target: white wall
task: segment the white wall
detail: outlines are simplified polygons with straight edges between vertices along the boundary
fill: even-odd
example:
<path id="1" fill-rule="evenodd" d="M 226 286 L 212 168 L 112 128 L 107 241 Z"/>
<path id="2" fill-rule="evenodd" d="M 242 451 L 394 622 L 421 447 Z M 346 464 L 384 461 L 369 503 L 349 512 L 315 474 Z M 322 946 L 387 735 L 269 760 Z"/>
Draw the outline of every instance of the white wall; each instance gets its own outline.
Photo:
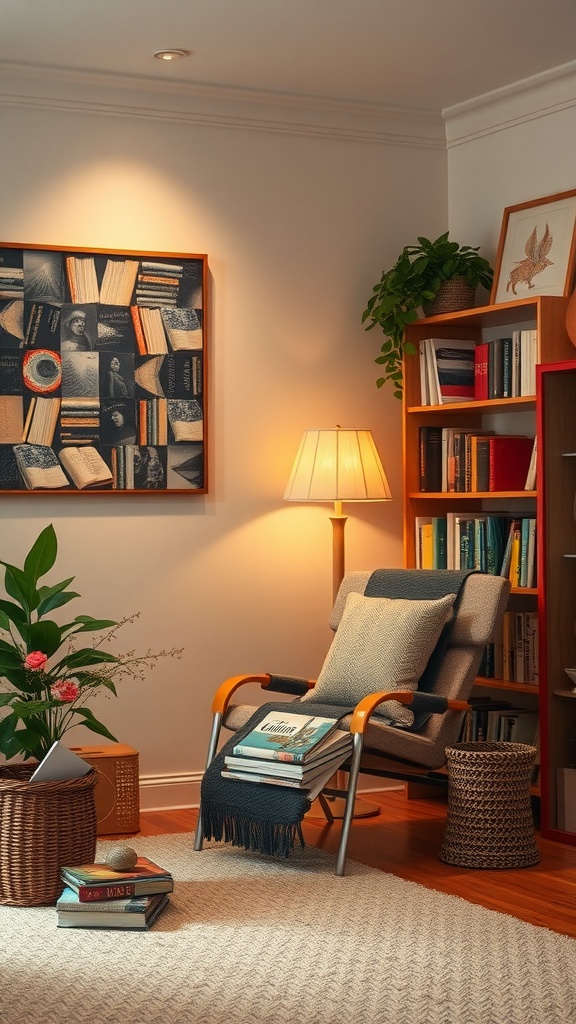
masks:
<path id="1" fill-rule="evenodd" d="M 31 244 L 208 253 L 211 280 L 210 402 L 209 406 L 210 492 L 207 496 L 45 495 L 0 496 L 0 557 L 19 563 L 43 525 L 54 523 L 60 541 L 59 578 L 73 574 L 82 597 L 74 611 L 117 618 L 139 610 L 141 619 L 123 634 L 119 650 L 184 647 L 182 661 L 164 661 L 143 683 L 124 683 L 118 697 L 95 707 L 118 738 L 140 750 L 141 771 L 149 785 L 148 804 L 187 802 L 204 763 L 213 690 L 230 673 L 267 670 L 306 675 L 318 673 L 329 641 L 327 622 L 331 601 L 331 539 L 328 507 L 284 504 L 281 497 L 302 430 L 308 426 L 357 425 L 372 428 L 388 473 L 395 501 L 388 505 L 348 506 L 347 567 L 353 569 L 402 564 L 400 402 L 374 386 L 379 338 L 364 333 L 359 316 L 379 274 L 417 234 L 439 233 L 446 224 L 446 155 L 434 125 L 398 127 L 388 134 L 373 112 L 368 119 L 348 110 L 299 111 L 288 126 L 284 111 L 243 111 L 220 100 L 205 117 L 192 97 L 183 113 L 176 93 L 170 97 L 171 111 L 162 115 L 149 92 L 124 88 L 122 104 L 117 99 L 122 83 L 42 82 L 29 73 L 7 88 L 0 126 L 2 142 L 1 239 Z M 89 742 L 93 737 L 77 731 L 69 742 Z"/>
<path id="2" fill-rule="evenodd" d="M 466 244 L 480 245 L 482 253 L 494 264 L 496 257 L 503 216 L 506 207 L 576 188 L 576 77 L 571 69 L 564 67 L 546 73 L 507 89 L 503 89 L 445 111 L 448 144 L 449 218 L 451 237 Z"/>

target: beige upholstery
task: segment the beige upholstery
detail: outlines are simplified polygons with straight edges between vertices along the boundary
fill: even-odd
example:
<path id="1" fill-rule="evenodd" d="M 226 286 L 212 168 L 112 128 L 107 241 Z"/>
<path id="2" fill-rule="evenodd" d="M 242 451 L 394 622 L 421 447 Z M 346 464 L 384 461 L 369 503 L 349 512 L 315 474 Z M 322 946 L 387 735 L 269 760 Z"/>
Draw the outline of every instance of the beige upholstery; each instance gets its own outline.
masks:
<path id="1" fill-rule="evenodd" d="M 510 583 L 504 577 L 475 573 L 467 577 L 463 585 L 457 610 L 449 627 L 449 644 L 444 656 L 434 692 L 451 699 L 466 700 L 470 694 L 483 654 L 485 644 L 489 642 L 504 613 L 510 589 Z M 462 712 L 449 710 L 444 714 L 432 714 L 419 732 L 409 732 L 389 726 L 371 717 L 364 736 L 364 751 L 398 759 L 428 769 L 437 769 L 445 763 L 445 748 L 457 740 L 462 720 Z M 372 571 L 349 573 L 345 576 L 337 596 L 330 622 L 331 629 L 337 630 L 347 594 L 352 590 L 363 594 Z M 241 727 L 255 710 L 251 705 L 231 705 L 222 724 L 234 731 Z"/>

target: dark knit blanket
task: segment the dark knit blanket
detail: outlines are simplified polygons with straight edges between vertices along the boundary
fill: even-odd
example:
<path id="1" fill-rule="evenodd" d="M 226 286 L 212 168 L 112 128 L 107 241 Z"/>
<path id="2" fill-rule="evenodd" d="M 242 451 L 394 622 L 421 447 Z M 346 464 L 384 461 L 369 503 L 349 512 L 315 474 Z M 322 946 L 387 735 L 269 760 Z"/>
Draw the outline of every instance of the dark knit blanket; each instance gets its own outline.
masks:
<path id="1" fill-rule="evenodd" d="M 340 719 L 351 712 L 350 708 L 307 701 L 304 705 L 292 702 L 267 703 L 256 710 L 244 727 L 234 734 L 221 749 L 205 771 L 201 787 L 201 806 L 200 810 L 205 838 L 228 842 L 235 846 L 273 856 L 288 856 L 297 838 L 304 847 L 301 822 L 310 805 L 307 791 L 287 787 L 228 779 L 221 776 L 225 756 L 232 753 L 232 748 L 238 743 L 271 711 L 288 711 L 308 717 L 312 715 Z"/>

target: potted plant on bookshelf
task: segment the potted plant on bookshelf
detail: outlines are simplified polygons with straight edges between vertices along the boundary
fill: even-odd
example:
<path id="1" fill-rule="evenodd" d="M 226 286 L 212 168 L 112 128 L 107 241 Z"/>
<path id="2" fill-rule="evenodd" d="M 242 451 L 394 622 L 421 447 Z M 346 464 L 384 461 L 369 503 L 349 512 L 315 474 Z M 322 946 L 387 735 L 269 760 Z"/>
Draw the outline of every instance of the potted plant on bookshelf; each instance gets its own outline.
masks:
<path id="1" fill-rule="evenodd" d="M 122 626 L 135 620 L 136 614 L 117 621 L 81 614 L 61 625 L 51 616 L 80 595 L 68 589 L 74 577 L 46 586 L 39 582 L 54 566 L 57 555 L 57 538 L 52 524 L 43 529 L 25 557 L 23 568 L 3 561 L 5 597 L 0 600 L 0 752 L 8 763 L 0 768 L 0 902 L 21 905 L 54 902 L 58 894 L 58 860 L 61 854 L 69 864 L 93 860 L 96 838 L 93 788 L 98 774 L 93 770 L 82 778 L 60 782 L 29 782 L 37 763 L 69 729 L 79 724 L 115 743 L 117 739 L 86 705 L 99 689 L 116 696 L 115 680 L 124 677 L 141 678 L 162 656 L 181 657 L 181 650 L 118 654 L 106 649 Z M 83 647 L 76 639 L 90 632 L 93 646 Z M 2 862 L 9 856 L 9 865 Z"/>
<path id="2" fill-rule="evenodd" d="M 422 314 L 429 316 L 472 307 L 478 285 L 490 288 L 494 272 L 488 261 L 478 254 L 479 247 L 462 246 L 449 240 L 449 231 L 432 240 L 419 236 L 417 245 L 405 246 L 392 268 L 382 273 L 380 281 L 373 287 L 372 294 L 362 315 L 362 323 L 369 321 L 366 331 L 378 325 L 387 337 L 375 362 L 383 367 L 384 375 L 376 379 L 377 388 L 389 381 L 393 384 L 395 397 L 402 398 L 403 385 L 402 362 L 404 353 L 415 354 L 414 345 L 404 341 L 405 328 Z"/>

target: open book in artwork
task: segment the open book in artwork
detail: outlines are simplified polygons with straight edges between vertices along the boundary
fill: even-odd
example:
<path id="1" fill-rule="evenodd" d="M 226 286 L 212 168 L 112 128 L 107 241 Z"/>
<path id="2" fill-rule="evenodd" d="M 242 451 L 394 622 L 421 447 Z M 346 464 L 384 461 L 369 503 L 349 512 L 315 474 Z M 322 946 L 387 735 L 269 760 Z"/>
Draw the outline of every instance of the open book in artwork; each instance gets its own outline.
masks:
<path id="1" fill-rule="evenodd" d="M 105 461 L 96 449 L 92 446 L 80 447 L 64 447 L 59 454 L 59 459 L 70 478 L 78 489 L 109 486 L 113 481 L 113 476 Z"/>
<path id="2" fill-rule="evenodd" d="M 198 315 L 193 308 L 162 307 L 160 311 L 162 319 L 170 344 L 173 351 L 202 349 L 203 342 L 202 333 L 202 327 Z"/>
<path id="3" fill-rule="evenodd" d="M 190 400 L 182 399 L 167 399 L 167 405 L 168 419 L 176 442 L 186 441 L 190 442 L 203 440 L 203 412 L 200 403 L 195 399 Z"/>
<path id="4" fill-rule="evenodd" d="M 70 488 L 70 484 L 53 450 L 47 446 L 28 444 L 14 445 L 13 450 L 18 469 L 26 487 L 31 490 L 40 490 L 44 489 L 55 490 Z"/>
<path id="5" fill-rule="evenodd" d="M 26 441 L 31 444 L 50 446 L 53 442 L 61 406 L 61 398 L 55 397 L 33 396 L 30 401 L 21 437 L 21 441 Z"/>

